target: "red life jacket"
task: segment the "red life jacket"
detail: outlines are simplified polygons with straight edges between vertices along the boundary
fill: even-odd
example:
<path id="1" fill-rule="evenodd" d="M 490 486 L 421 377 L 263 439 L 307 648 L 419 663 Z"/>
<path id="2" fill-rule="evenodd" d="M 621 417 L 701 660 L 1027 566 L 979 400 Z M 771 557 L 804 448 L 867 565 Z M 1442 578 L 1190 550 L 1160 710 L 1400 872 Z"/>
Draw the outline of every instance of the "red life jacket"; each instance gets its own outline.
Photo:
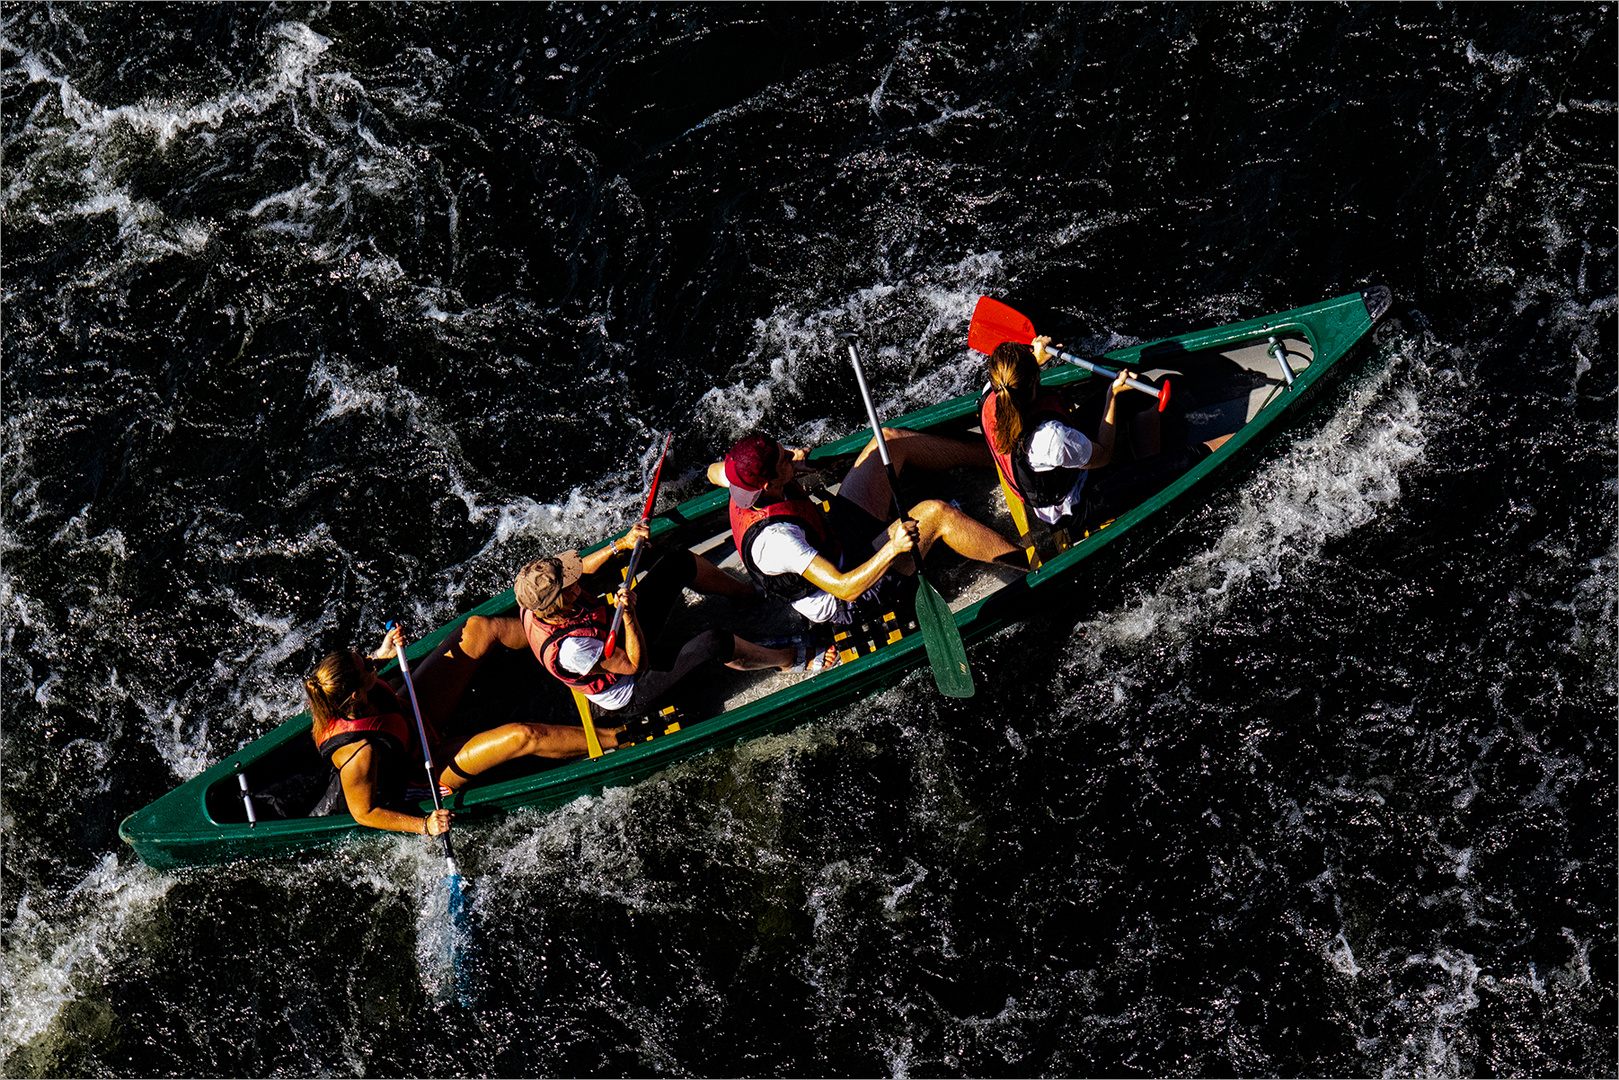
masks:
<path id="1" fill-rule="evenodd" d="M 543 622 L 526 609 L 522 613 L 523 626 L 532 651 L 546 669 L 564 684 L 587 695 L 601 694 L 620 680 L 619 674 L 604 670 L 585 675 L 578 675 L 561 666 L 558 657 L 564 640 L 571 637 L 586 637 L 605 642 L 611 628 L 612 616 L 607 606 L 594 598 L 581 596 L 580 607 L 566 622 L 557 624 Z"/>
<path id="2" fill-rule="evenodd" d="M 836 565 L 843 552 L 822 508 L 795 482 L 786 486 L 783 499 L 769 504 L 745 508 L 732 501 L 729 508 L 733 539 L 740 557 L 752 581 L 769 595 L 793 602 L 820 591 L 800 574 L 763 574 L 753 559 L 751 547 L 758 532 L 769 525 L 787 523 L 799 526 L 810 544 L 822 556 Z"/>
<path id="3" fill-rule="evenodd" d="M 1034 431 L 1043 423 L 1054 419 L 1072 427 L 1071 414 L 1056 393 L 1046 393 L 1037 398 L 1027 418 L 1024 435 L 1010 453 L 1003 453 L 996 448 L 993 435 L 997 408 L 997 396 L 991 387 L 981 396 L 979 413 L 982 431 L 999 470 L 1019 496 L 1028 506 L 1040 508 L 1059 506 L 1085 475 L 1085 469 L 1061 466 L 1045 471 L 1034 470 L 1028 462 L 1028 442 Z"/>
<path id="4" fill-rule="evenodd" d="M 388 685 L 378 681 L 367 696 L 370 707 L 378 707 L 378 699 L 382 709 L 390 710 L 359 718 L 336 716 L 326 723 L 325 736 L 319 748 L 321 756 L 327 758 L 344 746 L 363 741 L 375 741 L 386 750 L 404 753 L 420 764 L 425 758 L 413 723 L 406 719 L 404 705 Z M 436 746 L 437 738 L 432 727 L 423 719 L 429 738 Z M 379 740 L 367 736 L 382 736 Z"/>

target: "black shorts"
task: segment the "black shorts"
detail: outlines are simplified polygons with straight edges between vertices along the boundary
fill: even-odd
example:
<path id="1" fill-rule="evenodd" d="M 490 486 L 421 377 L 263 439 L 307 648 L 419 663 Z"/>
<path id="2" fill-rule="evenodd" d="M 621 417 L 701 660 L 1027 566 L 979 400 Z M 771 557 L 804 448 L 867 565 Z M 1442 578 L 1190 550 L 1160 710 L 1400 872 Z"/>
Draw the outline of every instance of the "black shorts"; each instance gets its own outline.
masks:
<path id="1" fill-rule="evenodd" d="M 828 517 L 842 549 L 839 569 L 846 572 L 869 560 L 887 539 L 889 525 L 846 498 L 834 494 L 828 510 Z M 848 613 L 850 623 L 856 623 L 909 603 L 916 581 L 891 569 L 870 589 L 855 601 L 838 600 L 839 609 Z"/>
<path id="2" fill-rule="evenodd" d="M 700 666 L 710 661 L 720 664 L 728 663 L 734 656 L 735 639 L 732 634 L 719 630 L 708 630 L 684 643 L 674 657 L 662 664 L 652 664 L 635 677 L 635 683 L 629 701 L 621 709 L 605 712 L 606 717 L 626 719 L 645 714 L 663 705 L 668 694 L 684 679 Z"/>
<path id="3" fill-rule="evenodd" d="M 682 591 L 696 580 L 697 567 L 695 554 L 684 548 L 665 549 L 648 547 L 643 550 L 644 573 L 636 587 L 637 614 L 643 633 L 649 642 L 659 635 L 675 605 L 682 601 Z M 587 589 L 596 594 L 615 593 L 622 580 L 617 568 L 611 564 L 585 582 Z"/>
<path id="4" fill-rule="evenodd" d="M 840 495 L 833 495 L 826 513 L 833 532 L 837 538 L 842 551 L 839 569 L 846 572 L 868 561 L 880 546 L 879 539 L 886 540 L 888 523 L 874 516 L 858 505 Z"/>

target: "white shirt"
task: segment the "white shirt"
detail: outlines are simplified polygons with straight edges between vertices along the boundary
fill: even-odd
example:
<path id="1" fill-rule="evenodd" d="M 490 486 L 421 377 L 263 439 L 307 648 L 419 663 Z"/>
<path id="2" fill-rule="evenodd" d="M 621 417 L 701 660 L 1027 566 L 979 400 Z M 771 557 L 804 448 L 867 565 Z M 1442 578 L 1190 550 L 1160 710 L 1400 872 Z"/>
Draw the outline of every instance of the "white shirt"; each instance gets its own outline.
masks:
<path id="1" fill-rule="evenodd" d="M 1037 427 L 1028 439 L 1028 463 L 1032 471 L 1043 472 L 1062 467 L 1083 469 L 1090 462 L 1094 445 L 1085 435 L 1057 420 L 1048 420 Z M 1054 523 L 1071 512 L 1079 500 L 1086 478 L 1086 472 L 1081 471 L 1072 489 L 1057 505 L 1031 508 L 1038 519 L 1047 523 Z"/>
<path id="2" fill-rule="evenodd" d="M 573 674 L 582 676 L 587 674 L 600 663 L 605 654 L 605 642 L 596 639 L 580 636 L 564 638 L 558 648 L 557 661 L 559 666 Z M 607 710 L 614 710 L 624 707 L 628 702 L 633 692 L 635 677 L 631 675 L 620 675 L 617 682 L 598 694 L 584 694 L 588 699 Z"/>
<path id="3" fill-rule="evenodd" d="M 765 575 L 788 574 L 802 574 L 818 554 L 800 526 L 785 522 L 766 525 L 756 533 L 750 551 L 755 565 Z M 851 618 L 848 606 L 839 602 L 838 598 L 819 588 L 810 594 L 792 603 L 792 607 L 813 623 L 849 623 Z M 874 586 L 865 595 L 870 596 L 878 588 Z"/>

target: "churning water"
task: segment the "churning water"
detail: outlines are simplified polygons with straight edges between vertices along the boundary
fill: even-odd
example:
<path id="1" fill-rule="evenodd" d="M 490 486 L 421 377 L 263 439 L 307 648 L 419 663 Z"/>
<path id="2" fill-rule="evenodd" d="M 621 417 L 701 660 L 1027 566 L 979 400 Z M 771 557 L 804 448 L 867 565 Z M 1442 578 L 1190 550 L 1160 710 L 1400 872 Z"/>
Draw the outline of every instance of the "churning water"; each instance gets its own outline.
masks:
<path id="1" fill-rule="evenodd" d="M 1615 18 L 1608 5 L 1502 5 L 176 6 L 13 3 L 0 13 L 3 409 L 4 1069 L 5 1075 L 842 1074 L 944 1075 L 1615 1074 L 1616 362 Z M 327 649 L 371 639 L 390 616 L 427 629 L 505 587 L 521 561 L 628 524 L 663 431 L 679 429 L 677 496 L 701 489 L 700 469 L 753 424 L 805 442 L 857 430 L 863 420 L 835 335 L 860 330 L 881 408 L 891 414 L 977 385 L 965 324 L 980 292 L 1012 297 L 1080 353 L 1288 308 L 1379 282 L 1404 302 L 1353 379 L 1160 545 L 1128 556 L 1119 585 L 974 648 L 980 695 L 944 701 L 922 676 L 794 731 L 696 759 L 636 787 L 459 833 L 480 951 L 474 1004 L 445 1003 L 425 972 L 440 859 L 413 837 L 375 835 L 299 858 L 162 875 L 141 866 L 115 836 L 120 818 L 296 712 L 298 679 Z"/>

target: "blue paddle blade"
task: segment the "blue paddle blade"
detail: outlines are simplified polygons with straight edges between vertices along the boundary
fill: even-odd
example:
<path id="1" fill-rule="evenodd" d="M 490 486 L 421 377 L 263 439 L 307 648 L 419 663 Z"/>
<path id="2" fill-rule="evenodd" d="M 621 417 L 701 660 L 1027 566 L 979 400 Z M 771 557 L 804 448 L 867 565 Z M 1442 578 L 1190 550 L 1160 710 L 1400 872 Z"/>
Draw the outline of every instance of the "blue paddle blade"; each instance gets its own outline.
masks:
<path id="1" fill-rule="evenodd" d="M 449 874 L 441 880 L 428 899 L 417 951 L 425 988 L 438 1004 L 456 1003 L 469 1007 L 473 1005 L 475 997 L 472 973 L 475 949 L 470 907 L 466 895 L 464 879 L 458 874 Z"/>

